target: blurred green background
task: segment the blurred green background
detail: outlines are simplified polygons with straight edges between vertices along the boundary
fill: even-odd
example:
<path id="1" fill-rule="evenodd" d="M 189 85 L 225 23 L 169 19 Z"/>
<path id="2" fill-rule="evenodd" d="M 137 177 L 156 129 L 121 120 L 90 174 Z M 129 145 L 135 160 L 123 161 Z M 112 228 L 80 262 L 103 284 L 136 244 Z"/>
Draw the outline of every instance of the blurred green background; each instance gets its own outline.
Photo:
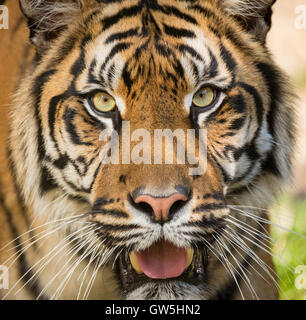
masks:
<path id="1" fill-rule="evenodd" d="M 275 240 L 273 249 L 274 261 L 277 273 L 279 277 L 278 282 L 281 289 L 280 294 L 280 299 L 306 300 L 306 290 L 304 289 L 298 290 L 295 285 L 295 280 L 299 275 L 294 272 L 296 268 L 301 265 L 306 265 L 306 254 L 305 239 L 306 221 L 305 217 L 306 209 L 306 199 L 297 199 L 288 194 L 284 194 L 278 198 L 271 210 L 271 218 L 272 222 L 281 226 L 282 228 L 276 226 L 272 227 L 272 239 Z M 278 258 L 280 255 L 284 260 Z M 286 229 L 291 231 L 291 232 L 284 230 Z"/>
<path id="2" fill-rule="evenodd" d="M 280 0 L 275 3 L 274 9 L 273 26 L 268 39 L 268 46 L 272 52 L 276 61 L 289 75 L 292 79 L 296 89 L 299 99 L 297 106 L 298 122 L 298 140 L 295 157 L 294 166 L 294 182 L 292 186 L 288 186 L 285 192 L 278 197 L 271 209 L 271 217 L 272 223 L 280 225 L 281 227 L 276 226 L 272 227 L 272 237 L 275 241 L 273 250 L 275 258 L 274 259 L 277 273 L 279 277 L 280 295 L 280 299 L 306 300 L 306 289 L 298 290 L 295 285 L 295 281 L 298 276 L 294 271 L 297 266 L 306 265 L 306 156 L 306 29 L 297 29 L 295 23 L 297 17 L 296 10 L 297 6 L 306 4 L 305 0 L 292 0 L 288 1 Z M 282 262 L 277 257 L 278 255 L 282 256 L 286 262 Z M 283 230 L 289 229 L 291 232 Z"/>

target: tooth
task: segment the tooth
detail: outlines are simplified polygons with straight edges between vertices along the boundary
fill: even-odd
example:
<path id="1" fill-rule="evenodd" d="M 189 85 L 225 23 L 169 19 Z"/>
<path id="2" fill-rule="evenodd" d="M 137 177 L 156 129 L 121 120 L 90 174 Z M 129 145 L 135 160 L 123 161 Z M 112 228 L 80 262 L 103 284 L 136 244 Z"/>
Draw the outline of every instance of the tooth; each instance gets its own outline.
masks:
<path id="1" fill-rule="evenodd" d="M 189 247 L 186 251 L 186 266 L 185 270 L 186 269 L 191 265 L 193 258 L 194 250 L 190 248 Z"/>
<path id="2" fill-rule="evenodd" d="M 142 274 L 143 272 L 139 263 L 138 258 L 135 252 L 131 252 L 129 255 L 131 264 L 134 269 L 138 274 Z"/>

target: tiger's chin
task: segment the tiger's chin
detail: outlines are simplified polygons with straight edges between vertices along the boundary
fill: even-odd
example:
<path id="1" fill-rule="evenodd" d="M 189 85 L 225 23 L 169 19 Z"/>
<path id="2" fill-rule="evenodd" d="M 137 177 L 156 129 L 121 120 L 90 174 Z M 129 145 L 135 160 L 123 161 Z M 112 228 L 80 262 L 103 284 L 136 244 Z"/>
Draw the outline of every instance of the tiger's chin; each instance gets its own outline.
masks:
<path id="1" fill-rule="evenodd" d="M 146 283 L 139 287 L 131 291 L 126 294 L 126 300 L 205 300 L 206 297 L 204 285 L 198 285 L 198 286 L 190 284 L 190 283 L 178 280 L 172 280 L 174 281 L 158 282 L 150 282 Z"/>
<path id="2" fill-rule="evenodd" d="M 192 299 L 203 299 L 205 294 L 204 277 L 208 258 L 205 250 L 202 252 L 197 252 L 190 248 L 186 249 L 182 248 L 175 248 L 175 246 L 170 244 L 166 245 L 161 245 L 161 243 L 157 243 L 148 249 L 142 252 L 131 252 L 128 254 L 122 254 L 118 260 L 117 264 L 120 276 L 120 280 L 124 293 L 125 298 L 129 300 L 163 300 Z"/>

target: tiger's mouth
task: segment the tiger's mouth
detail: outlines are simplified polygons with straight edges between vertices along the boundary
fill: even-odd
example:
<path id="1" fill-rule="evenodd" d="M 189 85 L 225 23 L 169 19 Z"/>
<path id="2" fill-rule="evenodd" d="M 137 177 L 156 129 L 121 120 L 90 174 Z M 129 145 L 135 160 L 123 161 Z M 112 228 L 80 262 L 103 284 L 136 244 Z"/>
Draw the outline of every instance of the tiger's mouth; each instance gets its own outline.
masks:
<path id="1" fill-rule="evenodd" d="M 128 292 L 134 290 L 145 283 L 150 282 L 160 282 L 183 281 L 196 285 L 200 284 L 203 281 L 205 268 L 207 263 L 207 256 L 205 251 L 200 253 L 192 248 L 180 248 L 165 240 L 160 240 L 147 249 L 139 252 L 131 251 L 128 256 L 123 254 L 119 260 L 119 267 L 123 289 Z"/>

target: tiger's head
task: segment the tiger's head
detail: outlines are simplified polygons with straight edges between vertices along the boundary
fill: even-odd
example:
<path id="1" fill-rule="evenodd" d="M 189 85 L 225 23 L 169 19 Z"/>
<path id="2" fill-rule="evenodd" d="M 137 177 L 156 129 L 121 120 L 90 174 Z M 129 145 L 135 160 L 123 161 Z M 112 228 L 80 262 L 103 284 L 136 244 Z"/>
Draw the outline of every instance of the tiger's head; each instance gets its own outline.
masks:
<path id="1" fill-rule="evenodd" d="M 231 205 L 250 205 L 265 208 L 270 194 L 281 180 L 289 177 L 293 127 L 289 97 L 290 91 L 284 76 L 274 64 L 266 47 L 266 36 L 270 27 L 273 0 L 248 1 L 244 0 L 119 0 L 113 1 L 93 0 L 37 1 L 21 0 L 21 7 L 29 22 L 30 35 L 37 52 L 35 60 L 20 83 L 12 115 L 10 146 L 18 180 L 26 200 L 37 215 L 47 215 L 49 219 L 77 217 L 65 230 L 67 234 L 78 231 L 76 240 L 86 253 L 85 257 L 98 265 L 97 269 L 109 268 L 118 281 L 120 294 L 127 298 L 208 298 L 217 294 L 220 278 L 215 270 L 220 267 L 213 249 L 220 244 L 221 237 L 230 244 L 230 230 L 237 227 L 228 221 L 232 213 Z M 199 163 L 189 163 L 187 150 L 181 153 L 185 161 L 181 161 L 176 152 L 183 145 L 193 145 L 196 157 L 200 161 L 201 133 L 205 133 L 205 171 L 198 173 L 194 171 Z M 168 145 L 164 139 L 159 150 L 154 143 L 158 132 L 172 142 Z M 107 137 L 103 136 L 103 132 L 112 133 Z"/>

